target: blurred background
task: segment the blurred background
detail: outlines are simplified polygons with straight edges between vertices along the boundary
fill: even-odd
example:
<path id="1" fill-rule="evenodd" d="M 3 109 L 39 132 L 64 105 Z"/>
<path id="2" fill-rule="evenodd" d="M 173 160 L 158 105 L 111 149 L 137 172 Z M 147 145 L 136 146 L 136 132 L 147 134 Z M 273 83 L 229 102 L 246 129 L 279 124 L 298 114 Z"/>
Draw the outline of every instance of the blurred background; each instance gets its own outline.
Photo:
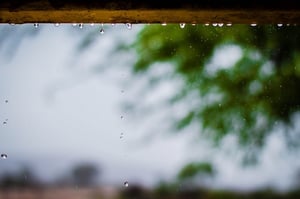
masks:
<path id="1" fill-rule="evenodd" d="M 300 198 L 300 91 L 300 30 L 298 26 L 287 24 L 261 25 L 201 24 L 26 24 L 21 25 L 1 24 L 0 32 L 0 199 L 23 198 L 86 198 L 90 199 L 107 198 Z"/>

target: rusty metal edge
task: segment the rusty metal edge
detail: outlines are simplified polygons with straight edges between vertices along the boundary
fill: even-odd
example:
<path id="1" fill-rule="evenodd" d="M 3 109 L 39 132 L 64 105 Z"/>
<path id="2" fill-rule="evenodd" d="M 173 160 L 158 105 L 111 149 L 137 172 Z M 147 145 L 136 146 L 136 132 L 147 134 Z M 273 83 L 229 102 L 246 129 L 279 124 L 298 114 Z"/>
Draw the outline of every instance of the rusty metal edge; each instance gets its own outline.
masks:
<path id="1" fill-rule="evenodd" d="M 18 11 L 0 10 L 0 23 L 14 23 L 18 24 L 27 23 L 89 23 L 98 23 L 237 23 L 244 24 L 257 23 L 261 24 L 280 23 L 300 23 L 300 11 L 282 10 L 206 10 L 187 10 L 183 9 L 161 10 L 149 10 L 151 9 L 144 10 L 140 9 L 136 10 L 102 10 L 98 9 L 80 10 L 74 10 L 26 10 Z"/>

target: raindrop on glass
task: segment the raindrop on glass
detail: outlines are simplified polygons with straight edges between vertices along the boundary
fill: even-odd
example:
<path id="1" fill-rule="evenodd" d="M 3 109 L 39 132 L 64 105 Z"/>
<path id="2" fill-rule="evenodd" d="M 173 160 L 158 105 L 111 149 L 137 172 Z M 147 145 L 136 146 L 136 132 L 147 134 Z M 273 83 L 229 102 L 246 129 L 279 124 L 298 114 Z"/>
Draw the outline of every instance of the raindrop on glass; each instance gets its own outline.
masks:
<path id="1" fill-rule="evenodd" d="M 128 30 L 132 29 L 132 25 L 133 24 L 129 23 L 124 24 L 126 25 L 127 29 L 130 29 Z"/>
<path id="2" fill-rule="evenodd" d="M 216 23 L 212 23 L 212 26 L 216 27 L 218 24 Z"/>
<path id="3" fill-rule="evenodd" d="M 183 28 L 185 27 L 185 23 L 181 23 L 179 24 L 180 28 L 184 29 Z"/>
<path id="4" fill-rule="evenodd" d="M 103 33 L 105 32 L 103 28 L 101 28 L 100 31 L 101 34 L 105 34 Z"/>
<path id="5" fill-rule="evenodd" d="M 164 22 L 160 25 L 165 26 L 168 24 L 165 22 Z"/>
<path id="6" fill-rule="evenodd" d="M 39 24 L 38 23 L 34 23 L 34 27 L 37 28 L 39 27 Z"/>
<path id="7" fill-rule="evenodd" d="M 81 23 L 79 24 L 78 25 L 81 30 L 83 27 L 83 23 Z"/>
<path id="8" fill-rule="evenodd" d="M 128 187 L 129 185 L 128 181 L 125 181 L 124 184 L 125 187 Z"/>
<path id="9" fill-rule="evenodd" d="M 282 24 L 277 24 L 278 27 L 282 27 L 284 25 Z"/>
<path id="10" fill-rule="evenodd" d="M 7 154 L 1 154 L 1 158 L 3 159 L 7 159 L 8 155 L 7 157 Z"/>
<path id="11" fill-rule="evenodd" d="M 55 27 L 59 27 L 61 25 L 59 23 L 55 23 L 54 25 Z"/>

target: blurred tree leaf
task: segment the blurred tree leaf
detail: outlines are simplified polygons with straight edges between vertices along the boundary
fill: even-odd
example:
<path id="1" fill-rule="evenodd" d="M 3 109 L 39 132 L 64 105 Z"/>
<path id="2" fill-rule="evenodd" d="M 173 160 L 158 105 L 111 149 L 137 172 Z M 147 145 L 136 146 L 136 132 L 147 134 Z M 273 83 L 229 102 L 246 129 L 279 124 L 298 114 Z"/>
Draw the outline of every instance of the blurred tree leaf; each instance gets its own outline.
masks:
<path id="1" fill-rule="evenodd" d="M 203 162 L 199 163 L 191 163 L 187 165 L 183 168 L 181 170 L 178 175 L 178 179 L 181 180 L 189 179 L 194 177 L 200 174 L 210 176 L 214 174 L 214 170 L 211 164 L 207 162 Z"/>
<path id="2" fill-rule="evenodd" d="M 295 26 L 278 27 L 274 25 L 266 25 L 253 27 L 246 25 L 235 25 L 231 27 L 207 27 L 203 25 L 191 26 L 182 29 L 177 25 L 162 26 L 158 25 L 147 26 L 142 30 L 133 46 L 137 53 L 138 57 L 133 68 L 135 74 L 143 73 L 147 75 L 151 68 L 159 64 L 164 68 L 168 62 L 173 65 L 173 72 L 170 76 L 176 78 L 181 77 L 185 85 L 169 100 L 171 106 L 183 102 L 189 105 L 185 114 L 178 118 L 174 122 L 175 129 L 179 131 L 193 124 L 197 124 L 201 129 L 200 133 L 204 134 L 218 145 L 223 137 L 229 134 L 237 135 L 241 146 L 248 148 L 261 148 L 276 121 L 281 121 L 286 125 L 290 125 L 292 114 L 299 112 L 300 98 L 299 90 L 300 84 L 300 28 Z M 222 67 L 224 60 L 216 59 L 218 50 L 223 49 L 222 53 L 229 57 L 236 56 L 225 50 L 230 46 L 241 50 L 241 56 L 229 66 Z M 187 95 L 196 92 L 197 96 L 192 99 L 199 103 L 191 103 Z M 149 74 L 149 85 L 151 78 Z"/>

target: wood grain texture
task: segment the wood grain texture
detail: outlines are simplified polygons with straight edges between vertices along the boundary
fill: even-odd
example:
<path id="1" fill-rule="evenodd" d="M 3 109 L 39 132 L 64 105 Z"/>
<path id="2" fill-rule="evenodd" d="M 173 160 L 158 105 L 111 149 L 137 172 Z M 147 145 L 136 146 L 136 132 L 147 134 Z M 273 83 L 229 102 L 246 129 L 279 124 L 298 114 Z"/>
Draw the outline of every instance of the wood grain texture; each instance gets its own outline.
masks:
<path id="1" fill-rule="evenodd" d="M 85 0 L 87 1 L 79 0 L 22 0 L 2 0 L 0 3 L 0 23 L 33 23 L 37 22 L 42 23 L 90 23 L 88 22 L 100 23 L 179 23 L 183 22 L 188 23 L 228 23 L 259 23 L 263 24 L 268 23 L 300 23 L 300 7 L 296 0 L 275 0 L 271 3 L 260 0 L 245 1 L 227 0 L 209 0 L 161 1 L 115 0 Z"/>

